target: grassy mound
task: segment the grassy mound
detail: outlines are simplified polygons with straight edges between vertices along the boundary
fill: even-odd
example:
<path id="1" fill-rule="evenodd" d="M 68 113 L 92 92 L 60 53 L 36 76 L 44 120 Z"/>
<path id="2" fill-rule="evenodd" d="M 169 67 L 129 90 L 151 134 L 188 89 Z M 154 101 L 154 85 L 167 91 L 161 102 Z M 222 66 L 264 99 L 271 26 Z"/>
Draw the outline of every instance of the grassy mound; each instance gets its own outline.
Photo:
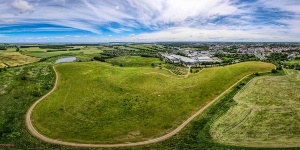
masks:
<path id="1" fill-rule="evenodd" d="M 261 62 L 251 62 L 241 63 L 229 66 L 213 68 L 203 70 L 200 74 L 192 75 L 188 78 L 182 79 L 171 78 L 160 74 L 147 74 L 150 72 L 156 72 L 170 75 L 167 71 L 148 67 L 139 68 L 115 67 L 107 63 L 93 62 L 87 63 L 68 63 L 55 66 L 59 74 L 59 84 L 57 90 L 39 104 L 33 113 L 33 122 L 37 129 L 43 134 L 51 138 L 69 141 L 87 143 L 119 143 L 140 141 L 149 139 L 163 135 L 176 127 L 192 114 L 211 100 L 247 74 L 256 72 L 269 71 L 275 66 Z"/>
<path id="2" fill-rule="evenodd" d="M 299 110 L 300 102 L 300 97 L 299 93 L 300 89 L 300 72 L 293 70 L 286 70 L 288 75 L 284 76 L 266 76 L 255 78 L 241 91 L 233 98 L 238 104 L 230 109 L 228 112 L 215 122 L 211 129 L 212 137 L 217 141 L 221 143 L 241 146 L 262 147 L 300 147 L 300 133 L 300 108 Z"/>

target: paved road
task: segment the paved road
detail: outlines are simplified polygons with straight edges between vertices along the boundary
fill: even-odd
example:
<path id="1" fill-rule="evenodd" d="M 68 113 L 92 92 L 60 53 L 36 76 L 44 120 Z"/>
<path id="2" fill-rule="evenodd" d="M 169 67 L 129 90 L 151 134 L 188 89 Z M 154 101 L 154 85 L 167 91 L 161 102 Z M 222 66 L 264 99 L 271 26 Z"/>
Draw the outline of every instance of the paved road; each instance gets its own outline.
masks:
<path id="1" fill-rule="evenodd" d="M 123 147 L 134 146 L 143 145 L 160 142 L 165 140 L 173 136 L 179 132 L 190 122 L 196 117 L 200 114 L 221 97 L 225 94 L 232 88 L 240 82 L 240 81 L 249 76 L 249 75 L 246 76 L 241 79 L 222 93 L 217 97 L 208 103 L 194 114 L 191 116 L 186 120 L 179 126 L 174 130 L 167 134 L 163 136 L 145 141 L 138 142 L 132 143 L 112 144 L 85 144 L 79 143 L 67 142 L 49 138 L 43 135 L 37 131 L 33 124 L 34 120 L 31 120 L 31 116 L 34 109 L 37 104 L 53 92 L 54 92 L 57 87 L 58 81 L 58 76 L 59 78 L 57 71 L 55 70 L 55 66 L 53 66 L 56 76 L 55 84 L 52 90 L 48 93 L 36 101 L 29 109 L 26 115 L 26 126 L 32 135 L 43 141 L 54 144 L 70 146 L 83 147 Z"/>

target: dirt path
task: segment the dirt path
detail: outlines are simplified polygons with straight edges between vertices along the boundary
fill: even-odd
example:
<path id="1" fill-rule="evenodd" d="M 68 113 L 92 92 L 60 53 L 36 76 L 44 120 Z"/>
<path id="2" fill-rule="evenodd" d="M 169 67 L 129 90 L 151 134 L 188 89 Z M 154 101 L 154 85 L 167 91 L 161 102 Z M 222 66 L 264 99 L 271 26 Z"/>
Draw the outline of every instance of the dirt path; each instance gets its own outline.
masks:
<path id="1" fill-rule="evenodd" d="M 132 143 L 112 144 L 85 144 L 79 143 L 67 142 L 49 138 L 43 135 L 37 131 L 33 124 L 34 120 L 31 120 L 31 117 L 33 110 L 37 104 L 53 92 L 54 92 L 57 87 L 58 81 L 58 76 L 59 78 L 57 71 L 55 70 L 55 66 L 53 66 L 56 76 L 55 84 L 52 90 L 42 97 L 35 102 L 29 109 L 26 115 L 26 117 L 25 121 L 27 129 L 29 130 L 32 135 L 43 141 L 54 144 L 70 146 L 83 147 L 121 147 L 134 146 L 143 145 L 160 142 L 165 140 L 173 136 L 179 132 L 190 122 L 215 102 L 221 97 L 226 94 L 229 90 L 239 83 L 240 81 L 249 76 L 249 75 L 246 76 L 241 79 L 231 86 L 218 96 L 204 106 L 194 114 L 186 120 L 179 126 L 175 129 L 169 133 L 163 136 L 145 141 L 138 142 Z"/>

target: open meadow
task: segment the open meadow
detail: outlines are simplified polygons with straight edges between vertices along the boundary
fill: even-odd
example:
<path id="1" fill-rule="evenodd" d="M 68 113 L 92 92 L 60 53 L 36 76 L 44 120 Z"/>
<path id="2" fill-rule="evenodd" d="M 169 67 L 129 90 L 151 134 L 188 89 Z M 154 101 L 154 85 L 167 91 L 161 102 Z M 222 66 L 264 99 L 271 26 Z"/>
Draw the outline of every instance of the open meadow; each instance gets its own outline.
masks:
<path id="1" fill-rule="evenodd" d="M 260 62 L 248 62 L 236 64 L 228 66 L 205 69 L 199 74 L 192 74 L 188 78 L 179 80 L 179 79 L 161 75 L 162 74 L 172 75 L 165 70 L 149 67 L 138 68 L 130 67 L 117 67 L 107 63 L 93 62 L 88 62 L 84 63 L 67 63 L 58 65 L 55 67 L 59 74 L 59 85 L 55 92 L 54 92 L 38 104 L 32 115 L 33 123 L 39 132 L 50 138 L 82 143 L 121 143 L 141 141 L 149 139 L 163 135 L 175 128 L 196 111 L 240 79 L 247 75 L 252 73 L 269 71 L 275 67 L 271 64 Z M 157 74 L 149 74 L 149 72 L 157 72 Z"/>
<path id="2" fill-rule="evenodd" d="M 291 65 L 300 65 L 300 59 L 296 60 L 291 60 L 284 62 L 284 64 Z"/>
<path id="3" fill-rule="evenodd" d="M 234 99 L 237 103 L 237 105 L 233 106 L 228 112 L 217 120 L 212 126 L 211 131 L 212 136 L 215 141 L 225 144 L 241 146 L 260 147 L 299 147 L 300 145 L 300 101 L 300 72 L 295 70 L 285 70 L 287 75 L 283 76 L 264 76 L 255 78 L 249 82 L 245 88 L 235 95 Z"/>
<path id="4" fill-rule="evenodd" d="M 108 59 L 105 61 L 114 65 L 121 65 L 125 67 L 148 67 L 152 64 L 156 66 L 157 65 L 165 64 L 165 62 L 159 60 L 159 58 L 146 57 L 136 56 L 120 56 L 122 57 L 117 57 L 109 59 Z"/>

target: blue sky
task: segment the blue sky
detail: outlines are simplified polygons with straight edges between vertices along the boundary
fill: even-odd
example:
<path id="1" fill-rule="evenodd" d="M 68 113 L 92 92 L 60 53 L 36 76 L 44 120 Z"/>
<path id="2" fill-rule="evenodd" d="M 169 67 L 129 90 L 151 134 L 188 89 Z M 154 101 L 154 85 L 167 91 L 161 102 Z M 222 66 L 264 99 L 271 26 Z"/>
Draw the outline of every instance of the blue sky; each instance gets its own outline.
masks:
<path id="1" fill-rule="evenodd" d="M 0 43 L 59 43 L 112 42 L 145 42 L 168 41 L 213 41 L 217 42 L 221 41 L 262 42 L 300 42 L 300 0 L 0 0 Z"/>

